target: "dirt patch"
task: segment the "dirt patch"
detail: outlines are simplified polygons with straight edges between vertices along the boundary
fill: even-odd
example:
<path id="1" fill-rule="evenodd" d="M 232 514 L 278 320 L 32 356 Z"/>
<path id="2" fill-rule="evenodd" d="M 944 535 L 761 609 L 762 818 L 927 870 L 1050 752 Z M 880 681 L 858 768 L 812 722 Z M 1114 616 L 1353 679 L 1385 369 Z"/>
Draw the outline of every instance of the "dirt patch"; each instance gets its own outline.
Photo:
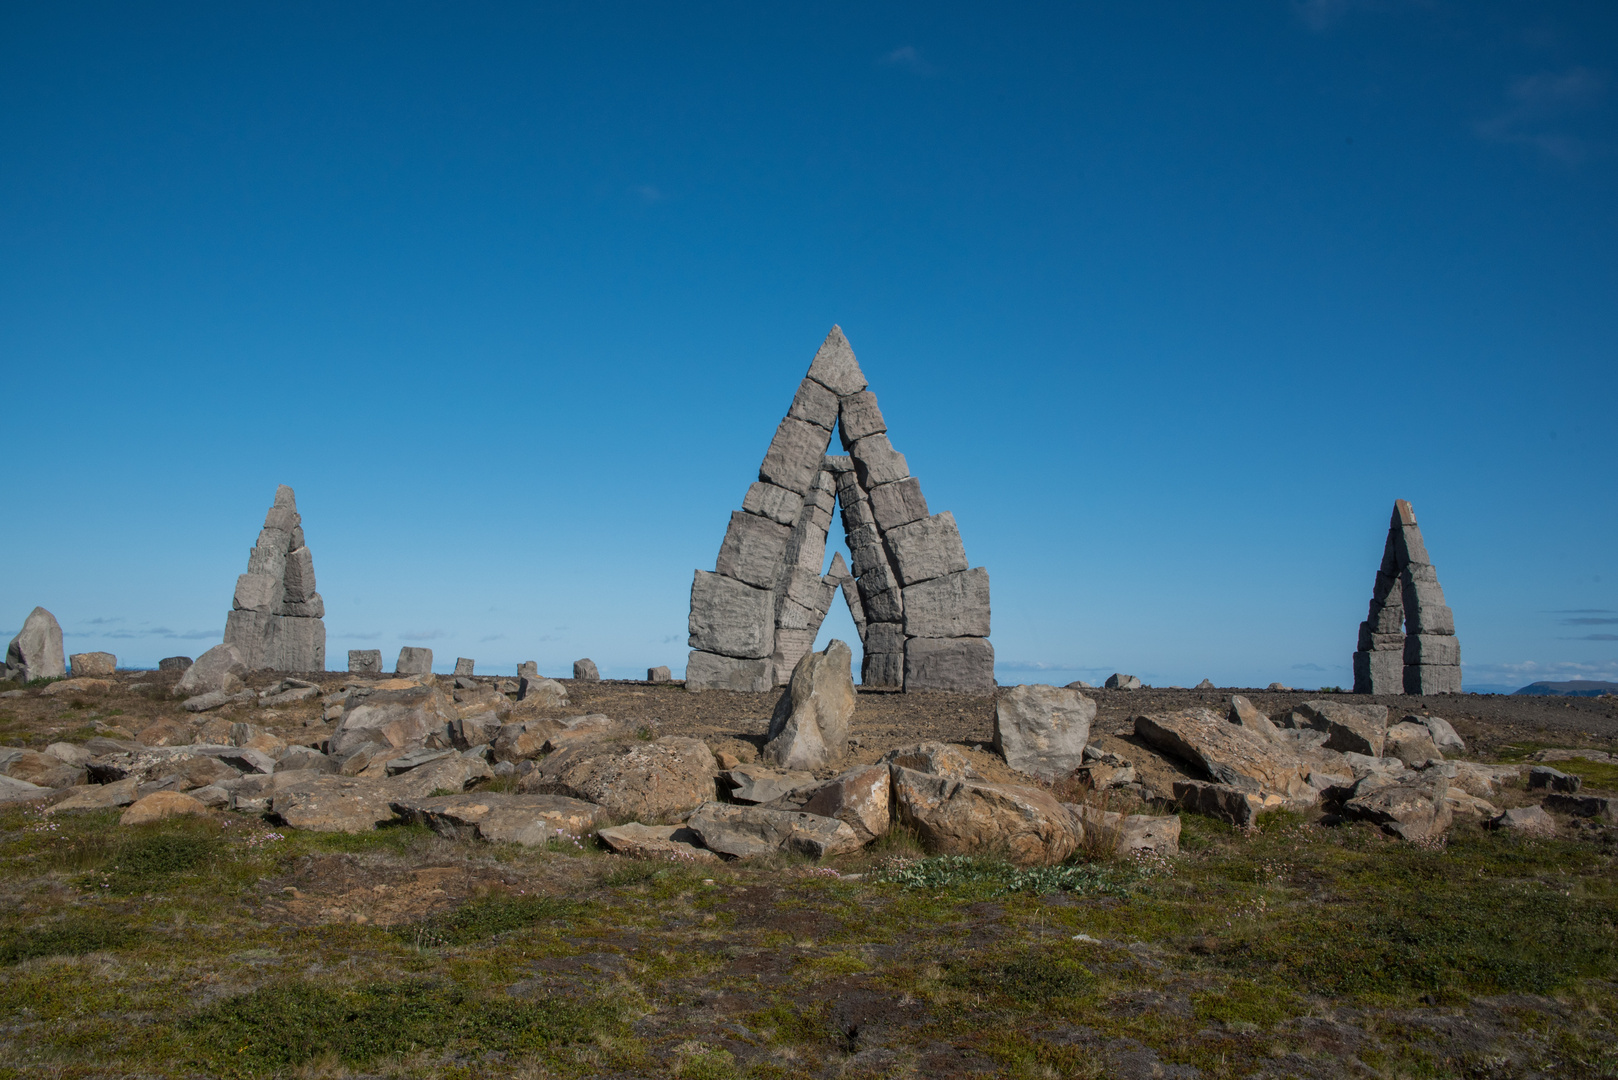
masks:
<path id="1" fill-rule="evenodd" d="M 521 888 L 521 880 L 492 867 L 462 865 L 409 868 L 382 864 L 375 860 L 340 854 L 305 857 L 290 873 L 265 883 L 261 915 L 268 920 L 303 925 L 323 925 L 347 923 L 390 926 L 419 921 L 430 915 L 455 908 L 467 900 L 495 891 Z"/>

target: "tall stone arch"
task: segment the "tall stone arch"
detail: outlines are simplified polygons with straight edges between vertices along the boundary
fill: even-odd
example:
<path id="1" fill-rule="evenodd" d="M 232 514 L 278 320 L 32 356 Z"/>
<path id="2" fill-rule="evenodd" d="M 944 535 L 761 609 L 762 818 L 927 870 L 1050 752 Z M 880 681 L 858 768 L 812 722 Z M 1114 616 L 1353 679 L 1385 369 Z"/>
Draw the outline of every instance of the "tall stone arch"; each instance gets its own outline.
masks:
<path id="1" fill-rule="evenodd" d="M 949 512 L 930 514 L 918 480 L 910 475 L 905 457 L 893 447 L 879 406 L 841 329 L 834 326 L 812 361 L 738 511 L 733 512 L 713 571 L 696 570 L 691 597 L 687 688 L 763 691 L 787 683 L 798 660 L 809 650 L 838 591 L 847 603 L 864 647 L 863 685 L 888 689 L 988 691 L 994 687 L 988 572 L 968 564 L 956 522 Z M 850 560 L 837 553 L 825 569 L 827 534 L 834 513 L 841 511 Z M 834 431 L 846 453 L 827 454 Z"/>
<path id="2" fill-rule="evenodd" d="M 1354 693 L 1381 694 L 1418 694 L 1459 693 L 1461 689 L 1460 651 L 1452 611 L 1447 604 L 1410 503 L 1402 499 L 1395 502 L 1382 561 L 1377 573 L 1367 620 L 1360 625 L 1358 649 L 1353 655 Z"/>

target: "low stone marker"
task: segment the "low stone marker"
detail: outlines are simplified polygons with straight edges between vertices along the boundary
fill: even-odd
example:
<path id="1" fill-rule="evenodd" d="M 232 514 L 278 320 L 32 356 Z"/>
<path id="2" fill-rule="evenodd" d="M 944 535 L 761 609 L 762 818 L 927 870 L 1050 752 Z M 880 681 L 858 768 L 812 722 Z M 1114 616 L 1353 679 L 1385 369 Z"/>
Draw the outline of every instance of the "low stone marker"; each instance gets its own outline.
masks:
<path id="1" fill-rule="evenodd" d="M 433 651 L 429 648 L 405 646 L 401 650 L 396 664 L 395 673 L 402 675 L 409 674 L 413 675 L 430 674 L 432 669 Z"/>
<path id="2" fill-rule="evenodd" d="M 586 658 L 575 661 L 573 667 L 573 678 L 577 681 L 599 681 L 600 677 L 596 664 L 590 659 Z"/>
<path id="3" fill-rule="evenodd" d="M 116 658 L 114 654 L 103 652 L 72 654 L 69 658 L 70 673 L 75 677 L 88 676 L 105 676 L 114 674 L 116 669 Z"/>
<path id="4" fill-rule="evenodd" d="M 528 661 L 519 663 L 518 668 L 518 678 L 538 678 L 538 666 L 536 661 Z"/>
<path id="5" fill-rule="evenodd" d="M 380 650 L 348 650 L 348 672 L 353 673 L 367 674 L 374 673 L 380 673 L 382 669 L 382 655 Z"/>
<path id="6" fill-rule="evenodd" d="M 1127 690 L 1138 689 L 1142 688 L 1142 682 L 1137 676 L 1120 673 L 1113 673 L 1105 682 L 1104 686 L 1108 689 L 1123 689 Z"/>
<path id="7" fill-rule="evenodd" d="M 193 658 L 186 656 L 175 656 L 161 659 L 158 666 L 160 671 L 184 671 L 193 665 Z"/>
<path id="8" fill-rule="evenodd" d="M 762 758 L 780 768 L 811 770 L 829 768 L 842 760 L 846 753 L 849 728 L 856 700 L 851 671 L 852 652 L 844 642 L 833 639 L 822 653 L 806 653 L 797 663 L 789 686 L 774 710 Z"/>
<path id="9" fill-rule="evenodd" d="M 659 666 L 649 668 L 647 674 L 647 681 L 656 684 L 669 683 L 672 679 L 671 669 L 667 666 Z"/>
<path id="10" fill-rule="evenodd" d="M 457 658 L 453 674 L 458 677 L 463 676 L 472 676 L 474 672 L 475 661 L 473 659 L 461 657 Z"/>

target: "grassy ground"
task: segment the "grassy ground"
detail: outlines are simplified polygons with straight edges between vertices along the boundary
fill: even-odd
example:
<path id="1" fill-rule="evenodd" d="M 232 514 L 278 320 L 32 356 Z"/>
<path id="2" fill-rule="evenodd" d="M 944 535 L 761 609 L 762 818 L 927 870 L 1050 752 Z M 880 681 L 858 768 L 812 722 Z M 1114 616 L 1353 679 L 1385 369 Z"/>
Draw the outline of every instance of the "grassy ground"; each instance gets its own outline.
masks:
<path id="1" fill-rule="evenodd" d="M 1101 862 L 1024 874 L 988 860 L 925 859 L 903 835 L 828 868 L 799 863 L 677 865 L 634 862 L 573 845 L 535 852 L 447 841 L 417 828 L 388 828 L 362 838 L 283 832 L 240 818 L 187 819 L 124 830 L 110 812 L 59 815 L 0 812 L 0 1076 L 673 1076 L 682 1078 L 1001 1075 L 1020 1077 L 1185 1076 L 1596 1077 L 1617 1075 L 1618 880 L 1612 831 L 1592 829 L 1541 842 L 1458 825 L 1446 846 L 1392 843 L 1366 827 L 1324 828 L 1281 814 L 1248 834 L 1188 816 L 1180 859 Z"/>

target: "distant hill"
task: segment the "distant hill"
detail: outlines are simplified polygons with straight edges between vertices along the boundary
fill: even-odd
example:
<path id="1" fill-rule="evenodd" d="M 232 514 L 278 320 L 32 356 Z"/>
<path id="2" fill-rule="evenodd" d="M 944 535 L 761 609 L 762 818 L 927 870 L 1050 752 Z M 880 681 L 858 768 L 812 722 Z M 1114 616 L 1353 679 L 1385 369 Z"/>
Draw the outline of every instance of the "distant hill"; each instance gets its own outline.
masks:
<path id="1" fill-rule="evenodd" d="M 1519 695 L 1577 696 L 1595 697 L 1608 693 L 1618 693 L 1618 683 L 1604 681 L 1582 680 L 1560 682 L 1540 681 L 1519 689 L 1515 693 Z"/>

